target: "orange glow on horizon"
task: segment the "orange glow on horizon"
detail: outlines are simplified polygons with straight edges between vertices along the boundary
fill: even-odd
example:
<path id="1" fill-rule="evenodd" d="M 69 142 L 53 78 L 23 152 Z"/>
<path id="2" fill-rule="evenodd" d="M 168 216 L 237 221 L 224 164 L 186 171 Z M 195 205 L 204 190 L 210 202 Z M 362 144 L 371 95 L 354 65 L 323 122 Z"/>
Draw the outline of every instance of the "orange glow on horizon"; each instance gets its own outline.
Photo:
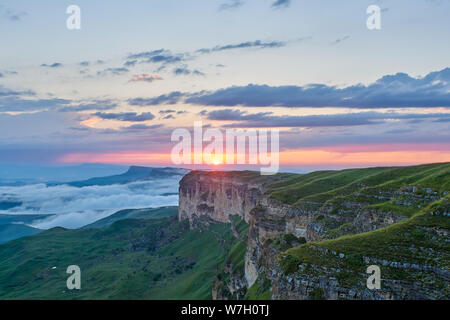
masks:
<path id="1" fill-rule="evenodd" d="M 438 146 L 433 146 L 434 150 L 426 150 L 428 146 L 422 146 L 425 150 L 421 150 L 421 146 L 416 146 L 415 150 L 408 147 L 403 150 L 388 145 L 384 146 L 375 146 L 371 147 L 357 146 L 347 146 L 335 147 L 327 149 L 323 148 L 299 149 L 280 152 L 280 166 L 325 166 L 329 165 L 354 166 L 369 166 L 410 165 L 440 162 L 450 162 L 450 149 L 444 145 Z M 162 165 L 173 166 L 170 153 L 152 153 L 141 151 L 121 151 L 123 152 L 105 153 L 75 153 L 65 155 L 59 159 L 60 162 L 69 163 L 110 163 L 119 164 Z M 214 157 L 207 162 L 204 158 L 204 167 L 210 165 L 216 167 L 224 164 L 223 158 L 218 157 Z"/>

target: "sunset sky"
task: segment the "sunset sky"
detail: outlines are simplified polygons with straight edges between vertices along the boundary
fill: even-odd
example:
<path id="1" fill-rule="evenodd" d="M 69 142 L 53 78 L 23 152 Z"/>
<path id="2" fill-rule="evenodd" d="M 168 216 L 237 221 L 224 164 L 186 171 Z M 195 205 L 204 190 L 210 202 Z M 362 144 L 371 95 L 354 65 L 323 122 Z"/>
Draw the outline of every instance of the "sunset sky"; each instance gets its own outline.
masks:
<path id="1" fill-rule="evenodd" d="M 176 127 L 192 130 L 194 122 L 199 121 L 210 128 L 278 128 L 280 132 L 281 166 L 302 170 L 383 165 L 401 165 L 450 161 L 450 18 L 450 0 L 356 0 L 352 1 L 248 0 L 140 0 L 126 1 L 82 0 L 0 1 L 0 164 L 20 163 L 27 164 L 54 165 L 89 162 L 170 166 L 171 134 Z M 371 3 L 381 7 L 381 30 L 368 30 L 366 9 Z M 68 30 L 66 8 L 74 3 L 81 8 L 81 30 Z"/>

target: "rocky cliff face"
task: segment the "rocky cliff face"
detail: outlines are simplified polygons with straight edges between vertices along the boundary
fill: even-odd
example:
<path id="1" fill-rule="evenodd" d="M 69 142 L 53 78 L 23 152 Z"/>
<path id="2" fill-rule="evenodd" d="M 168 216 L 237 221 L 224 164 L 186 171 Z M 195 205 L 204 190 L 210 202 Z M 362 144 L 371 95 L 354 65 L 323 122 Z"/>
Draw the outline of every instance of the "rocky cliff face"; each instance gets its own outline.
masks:
<path id="1" fill-rule="evenodd" d="M 267 181 L 248 174 L 216 172 L 193 172 L 181 179 L 179 194 L 179 220 L 189 220 L 191 227 L 195 227 L 195 221 L 202 216 L 206 216 L 218 222 L 230 222 L 230 216 L 238 215 L 249 224 L 248 240 L 245 256 L 245 281 L 248 289 L 262 276 L 272 281 L 272 299 L 306 299 L 312 296 L 334 299 L 358 299 L 362 298 L 385 299 L 414 297 L 399 289 L 402 293 L 395 297 L 391 291 L 374 293 L 366 290 L 357 292 L 351 289 L 340 290 L 333 275 L 337 270 L 321 273 L 317 270 L 297 278 L 285 276 L 280 267 L 279 253 L 305 242 L 318 241 L 335 238 L 345 234 L 352 234 L 370 231 L 394 224 L 407 217 L 389 211 L 372 208 L 368 209 L 364 201 L 348 201 L 340 204 L 338 212 L 334 206 L 323 203 L 305 201 L 294 205 L 283 203 L 272 198 L 267 191 Z M 233 280 L 239 284 L 237 289 L 242 289 L 243 283 L 238 279 Z M 298 264 L 299 271 L 310 266 Z M 287 235 L 291 237 L 285 241 Z M 394 285 L 401 286 L 394 281 Z"/>
<path id="2" fill-rule="evenodd" d="M 238 215 L 248 223 L 250 220 L 250 211 L 255 207 L 262 196 L 263 191 L 260 184 L 251 183 L 243 181 L 237 176 L 233 176 L 218 172 L 192 172 L 185 176 L 180 183 L 179 196 L 179 221 L 188 219 L 192 226 L 193 221 L 203 215 L 207 216 L 218 222 L 229 222 L 230 215 Z"/>

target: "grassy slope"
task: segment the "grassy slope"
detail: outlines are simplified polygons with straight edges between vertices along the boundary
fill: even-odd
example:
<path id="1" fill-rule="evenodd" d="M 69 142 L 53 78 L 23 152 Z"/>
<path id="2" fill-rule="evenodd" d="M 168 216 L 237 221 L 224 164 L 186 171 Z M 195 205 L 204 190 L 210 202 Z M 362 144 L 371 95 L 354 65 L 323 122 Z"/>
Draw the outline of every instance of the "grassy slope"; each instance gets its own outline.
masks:
<path id="1" fill-rule="evenodd" d="M 207 230 L 190 231 L 185 223 L 179 223 L 173 219 L 139 220 L 120 220 L 106 228 L 69 231 L 61 229 L 55 229 L 29 238 L 17 240 L 0 247 L 0 298 L 107 299 L 127 298 L 146 299 L 209 299 L 214 278 L 226 262 L 231 262 L 240 269 L 243 255 L 241 240 L 234 239 L 229 224 L 214 224 Z M 446 237 L 429 231 L 430 229 L 449 230 L 448 217 L 429 215 L 430 211 L 448 212 L 448 196 L 443 196 L 450 188 L 450 163 L 408 167 L 377 168 L 316 172 L 304 175 L 282 174 L 271 177 L 261 177 L 258 173 L 247 172 L 226 173 L 252 181 L 262 181 L 273 198 L 295 205 L 308 202 L 337 206 L 346 200 L 368 200 L 368 206 L 399 212 L 410 218 L 387 228 L 363 234 L 342 237 L 334 240 L 307 244 L 288 250 L 285 255 L 293 258 L 294 263 L 304 262 L 310 264 L 339 266 L 346 270 L 363 271 L 360 257 L 364 255 L 386 260 L 424 264 L 449 269 L 449 251 Z M 431 188 L 445 198 L 421 208 L 406 208 L 385 200 L 370 201 L 360 192 L 370 195 L 383 191 L 392 192 L 406 186 L 415 186 L 421 188 Z M 65 288 L 65 268 L 72 264 L 79 264 L 83 273 L 83 290 L 79 292 L 68 292 Z M 248 298 L 267 297 L 267 281 L 261 278 L 259 284 L 249 290 Z M 382 273 L 396 278 L 407 277 L 392 268 Z M 344 260 L 316 248 L 328 249 L 347 255 Z M 346 278 L 344 272 L 337 277 Z M 129 214 L 121 213 L 120 218 Z"/>
<path id="2" fill-rule="evenodd" d="M 0 226 L 0 244 L 16 239 L 23 237 L 30 236 L 38 233 L 42 231 L 42 230 L 24 225 L 22 224 L 3 224 L 1 225 Z"/>
<path id="3" fill-rule="evenodd" d="M 318 203 L 318 208 L 328 205 L 335 209 L 331 212 L 338 213 L 344 202 L 360 201 L 367 204 L 366 208 L 402 215 L 408 218 L 389 227 L 367 233 L 343 236 L 332 240 L 308 243 L 288 250 L 282 254 L 282 265 L 288 273 L 296 272 L 298 264 L 314 265 L 318 267 L 340 268 L 341 272 L 335 275 L 343 285 L 355 285 L 367 266 L 361 257 L 366 256 L 382 260 L 430 266 L 445 270 L 450 270 L 450 248 L 448 244 L 449 217 L 443 214 L 450 212 L 449 192 L 450 188 L 450 163 L 442 163 L 417 166 L 359 169 L 337 171 L 325 171 L 290 177 L 276 182 L 266 181 L 266 187 L 271 197 L 283 202 L 295 205 L 303 205 L 307 203 Z M 389 266 L 383 266 L 383 277 L 412 283 L 426 281 L 432 286 L 442 286 L 443 295 L 450 296 L 449 288 L 437 278 L 432 278 L 422 272 L 405 271 Z M 417 187 L 416 194 L 425 198 L 433 194 L 438 200 L 417 201 L 414 205 L 399 205 L 396 201 L 407 199 L 395 192 L 409 186 Z M 249 291 L 247 297 L 257 299 L 267 293 L 264 279 L 260 279 Z M 393 200 L 381 200 L 372 196 L 385 193 L 393 196 Z M 343 253 L 346 258 L 340 258 L 338 253 Z M 427 188 L 433 189 L 428 194 Z M 431 215 L 430 212 L 440 213 Z"/>
<path id="4" fill-rule="evenodd" d="M 429 187 L 435 190 L 443 192 L 450 190 L 450 163 L 440 163 L 417 166 L 405 167 L 385 167 L 361 169 L 351 169 L 339 171 L 320 171 L 302 175 L 293 175 L 285 180 L 276 182 L 268 181 L 267 186 L 273 198 L 286 203 L 293 204 L 303 200 L 322 202 L 339 195 L 364 188 L 398 189 L 403 186 L 410 185 L 414 185 L 418 187 Z"/>
<path id="5" fill-rule="evenodd" d="M 119 211 L 105 218 L 99 220 L 95 222 L 84 227 L 85 228 L 101 228 L 106 227 L 117 221 L 127 219 L 156 219 L 174 216 L 178 215 L 178 207 L 174 206 L 170 207 L 151 208 L 145 209 L 128 209 Z"/>
<path id="6" fill-rule="evenodd" d="M 42 231 L 42 230 L 25 225 L 29 224 L 36 220 L 43 219 L 50 217 L 51 215 L 17 215 L 0 214 L 0 244 L 23 237 L 33 235 L 38 233 Z"/>
<path id="7" fill-rule="evenodd" d="M 361 276 L 372 262 L 364 262 L 363 256 L 388 261 L 388 265 L 382 265 L 383 278 L 398 280 L 411 285 L 417 282 L 434 289 L 439 288 L 443 298 L 448 299 L 450 295 L 450 288 L 442 279 L 432 274 L 416 270 L 395 268 L 389 265 L 392 262 L 406 263 L 432 267 L 448 271 L 450 267 L 450 250 L 447 233 L 450 228 L 449 217 L 442 214 L 450 211 L 450 202 L 448 197 L 437 201 L 415 214 L 410 218 L 385 228 L 361 234 L 344 236 L 337 239 L 319 242 L 311 242 L 288 250 L 282 254 L 282 265 L 287 274 L 297 271 L 297 265 L 302 264 L 331 268 L 340 268 L 342 271 L 333 275 L 339 279 L 341 285 L 356 286 L 364 287 L 364 283 L 360 282 Z M 338 254 L 344 254 L 343 259 Z"/>
<path id="8" fill-rule="evenodd" d="M 450 257 L 450 249 L 445 240 L 445 236 L 439 236 L 418 231 L 431 228 L 443 229 L 450 230 L 450 222 L 448 218 L 442 215 L 432 215 L 428 212 L 443 212 L 449 209 L 449 198 L 447 197 L 422 210 L 422 211 L 411 218 L 385 228 L 361 234 L 345 236 L 331 240 L 319 242 L 310 242 L 299 247 L 287 250 L 287 253 L 297 256 L 303 261 L 326 264 L 331 260 L 326 260 L 322 262 L 314 260 L 315 254 L 309 256 L 308 252 L 315 251 L 314 247 L 325 248 L 337 252 L 347 254 L 357 254 L 386 259 L 393 261 L 402 261 L 402 259 L 406 259 L 413 263 L 424 264 L 449 269 Z M 433 252 L 419 250 L 411 254 L 412 247 L 419 248 L 432 248 Z"/>
<path id="9" fill-rule="evenodd" d="M 107 228 L 95 229 L 67 230 L 60 228 L 53 229 L 32 237 L 19 239 L 0 246 L 0 299 L 211 299 L 211 291 L 218 268 L 222 268 L 227 251 L 236 241 L 228 224 L 213 224 L 207 231 L 189 230 L 187 223 L 180 223 L 174 218 L 139 220 L 132 219 L 117 221 Z M 67 291 L 66 280 L 68 276 L 65 271 L 68 265 L 80 265 L 82 273 L 82 291 Z"/>

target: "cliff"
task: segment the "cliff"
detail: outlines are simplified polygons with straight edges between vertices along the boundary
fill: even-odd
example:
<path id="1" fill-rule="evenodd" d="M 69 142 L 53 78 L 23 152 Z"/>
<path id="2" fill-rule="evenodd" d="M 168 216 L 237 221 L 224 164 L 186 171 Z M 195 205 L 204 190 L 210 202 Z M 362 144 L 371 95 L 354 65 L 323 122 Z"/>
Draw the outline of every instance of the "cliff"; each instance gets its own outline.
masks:
<path id="1" fill-rule="evenodd" d="M 229 275 L 228 292 L 248 290 L 247 297 L 263 296 L 278 299 L 419 299 L 448 298 L 449 262 L 448 243 L 449 181 L 450 165 L 446 163 L 402 168 L 378 168 L 316 172 L 304 175 L 284 174 L 263 177 L 253 172 L 191 172 L 180 181 L 179 220 L 189 220 L 191 228 L 196 228 L 198 219 L 204 218 L 223 223 L 232 222 L 232 216 L 241 217 L 248 225 L 242 275 L 226 268 Z M 366 286 L 366 267 L 373 264 L 380 265 L 382 271 L 383 285 L 380 290 L 369 290 Z M 215 298 L 223 297 L 215 291 Z"/>

